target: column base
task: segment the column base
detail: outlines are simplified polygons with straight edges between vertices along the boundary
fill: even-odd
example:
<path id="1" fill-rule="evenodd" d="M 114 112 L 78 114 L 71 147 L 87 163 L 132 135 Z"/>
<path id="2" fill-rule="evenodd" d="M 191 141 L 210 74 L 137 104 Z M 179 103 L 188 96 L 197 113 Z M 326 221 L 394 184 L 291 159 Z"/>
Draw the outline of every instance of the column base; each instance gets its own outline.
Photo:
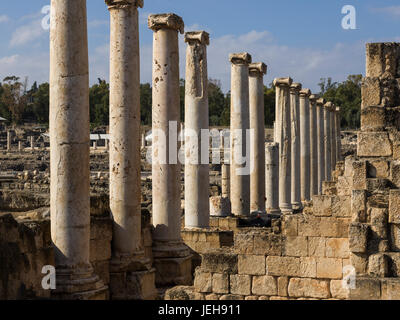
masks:
<path id="1" fill-rule="evenodd" d="M 153 248 L 154 266 L 156 270 L 156 278 L 155 280 L 157 287 L 180 285 L 191 285 L 193 276 L 192 273 L 192 255 L 189 248 L 182 242 L 160 241 L 153 241 Z"/>
<path id="2" fill-rule="evenodd" d="M 295 202 L 297 203 L 292 203 L 292 209 L 295 210 L 301 210 L 303 208 L 303 204 L 300 202 Z"/>
<path id="3" fill-rule="evenodd" d="M 91 265 L 88 265 L 80 268 L 69 267 L 56 269 L 56 288 L 52 293 L 52 298 L 59 300 L 109 300 L 109 290 L 94 272 Z"/>
<path id="4" fill-rule="evenodd" d="M 281 210 L 278 208 L 270 208 L 266 209 L 267 214 L 281 214 Z"/>
<path id="5" fill-rule="evenodd" d="M 127 256 L 113 257 L 110 263 L 110 296 L 111 300 L 153 300 L 157 299 L 158 295 L 155 285 L 155 269 L 152 268 L 150 259 L 146 259 L 143 252 L 132 256 Z"/>
<path id="6" fill-rule="evenodd" d="M 283 215 L 287 214 L 291 214 L 293 213 L 293 209 L 291 205 L 289 204 L 284 204 L 280 205 L 280 210 Z"/>

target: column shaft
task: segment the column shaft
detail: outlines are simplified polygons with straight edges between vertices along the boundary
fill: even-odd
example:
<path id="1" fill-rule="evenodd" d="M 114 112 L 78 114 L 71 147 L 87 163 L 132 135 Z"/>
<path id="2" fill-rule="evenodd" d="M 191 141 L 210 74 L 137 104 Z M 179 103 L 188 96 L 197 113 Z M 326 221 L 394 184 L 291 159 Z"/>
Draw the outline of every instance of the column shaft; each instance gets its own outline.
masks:
<path id="1" fill-rule="evenodd" d="M 332 165 L 331 156 L 332 150 L 331 146 L 332 142 L 331 136 L 331 132 L 330 109 L 333 103 L 329 102 L 324 105 L 324 127 L 325 159 L 325 181 L 331 181 Z"/>
<path id="2" fill-rule="evenodd" d="M 317 129 L 317 118 L 316 101 L 317 99 L 315 95 L 311 95 L 309 99 L 310 101 L 310 197 L 312 198 L 313 196 L 318 194 L 318 152 Z"/>
<path id="3" fill-rule="evenodd" d="M 302 207 L 301 201 L 300 186 L 300 102 L 299 93 L 302 88 L 301 83 L 293 83 L 290 88 L 290 92 L 291 124 L 291 202 L 293 209 L 298 210 Z"/>
<path id="4" fill-rule="evenodd" d="M 190 32 L 185 34 L 185 40 L 188 44 L 186 59 L 185 108 L 185 127 L 184 131 L 185 135 L 185 227 L 205 228 L 209 226 L 210 207 L 209 206 L 209 163 L 202 163 L 202 158 L 208 159 L 209 150 L 207 141 L 202 140 L 201 130 L 209 130 L 208 92 L 207 47 L 209 40 L 209 35 L 205 32 Z M 207 154 L 202 156 L 203 151 Z"/>
<path id="5" fill-rule="evenodd" d="M 250 212 L 265 212 L 265 128 L 264 105 L 264 90 L 263 77 L 267 71 L 267 66 L 263 63 L 254 63 L 249 66 L 249 74 L 250 114 L 250 128 L 253 132 L 250 143 L 251 161 L 253 161 L 253 169 L 251 170 L 250 181 Z"/>
<path id="6" fill-rule="evenodd" d="M 342 161 L 341 139 L 341 120 L 340 109 L 338 106 L 336 109 L 335 116 L 336 114 L 335 121 L 336 119 L 336 124 L 335 126 L 337 131 L 336 134 L 336 146 L 337 144 L 336 151 L 336 158 L 337 162 Z"/>
<path id="7" fill-rule="evenodd" d="M 310 116 L 309 97 L 311 93 L 309 89 L 304 89 L 300 91 L 300 141 L 301 145 L 300 150 L 301 155 L 300 160 L 300 177 L 301 183 L 300 187 L 301 191 L 301 201 L 310 201 Z"/>
<path id="8" fill-rule="evenodd" d="M 331 170 L 334 171 L 336 168 L 336 146 L 337 148 L 336 141 L 336 137 L 337 133 L 336 126 L 336 116 L 335 112 L 336 108 L 337 107 L 333 106 L 330 112 L 331 132 L 331 168 L 332 166 Z"/>
<path id="9" fill-rule="evenodd" d="M 321 98 L 317 100 L 317 148 L 318 160 L 317 158 L 318 166 L 318 195 L 322 195 L 322 183 L 325 179 L 325 150 L 324 127 L 324 108 L 325 100 Z"/>
<path id="10" fill-rule="evenodd" d="M 279 204 L 279 145 L 275 143 L 268 143 L 265 150 L 266 164 L 266 209 L 267 213 L 280 213 Z"/>

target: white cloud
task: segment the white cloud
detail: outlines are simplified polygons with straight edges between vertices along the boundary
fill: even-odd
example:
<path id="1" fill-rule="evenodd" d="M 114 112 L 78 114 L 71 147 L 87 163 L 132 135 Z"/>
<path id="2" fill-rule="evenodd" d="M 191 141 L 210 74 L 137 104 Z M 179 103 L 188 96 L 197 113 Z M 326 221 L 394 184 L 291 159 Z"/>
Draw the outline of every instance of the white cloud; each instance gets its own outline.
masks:
<path id="1" fill-rule="evenodd" d="M 93 20 L 88 22 L 88 28 L 95 28 L 103 26 L 108 26 L 109 24 L 109 20 Z"/>
<path id="2" fill-rule="evenodd" d="M 0 23 L 5 23 L 10 21 L 10 18 L 8 16 L 4 15 L 0 15 Z"/>
<path id="3" fill-rule="evenodd" d="M 34 20 L 27 24 L 21 26 L 16 29 L 13 33 L 11 37 L 10 44 L 11 47 L 15 47 L 24 45 L 32 42 L 38 39 L 42 36 L 49 33 L 42 27 L 42 21 L 41 19 L 39 20 Z"/>
<path id="4" fill-rule="evenodd" d="M 377 13 L 382 13 L 396 18 L 400 18 L 400 6 L 387 6 L 389 7 L 373 8 L 372 7 L 371 11 Z"/>

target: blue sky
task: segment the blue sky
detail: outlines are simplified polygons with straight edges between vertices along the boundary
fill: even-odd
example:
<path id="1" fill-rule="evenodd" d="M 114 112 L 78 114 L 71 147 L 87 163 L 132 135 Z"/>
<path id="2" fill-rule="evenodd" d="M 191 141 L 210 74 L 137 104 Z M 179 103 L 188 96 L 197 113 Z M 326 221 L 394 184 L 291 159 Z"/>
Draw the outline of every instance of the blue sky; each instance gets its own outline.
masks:
<path id="1" fill-rule="evenodd" d="M 400 4 L 398 0 L 324 0 L 290 0 L 286 1 L 256 0 L 145 0 L 144 8 L 140 10 L 141 62 L 141 82 L 151 82 L 152 33 L 147 27 L 147 17 L 149 13 L 175 12 L 185 20 L 186 31 L 199 30 L 207 30 L 211 35 L 211 42 L 209 48 L 209 77 L 221 80 L 224 92 L 230 89 L 230 68 L 228 60 L 228 53 L 246 51 L 253 55 L 253 62 L 262 61 L 268 65 L 268 74 L 265 79 L 266 84 L 270 83 L 274 77 L 290 76 L 297 81 L 317 92 L 320 77 L 331 77 L 336 81 L 344 81 L 349 74 L 365 73 L 365 42 L 400 41 Z M 8 75 L 29 76 L 29 86 L 35 79 L 39 82 L 48 81 L 49 71 L 49 33 L 40 26 L 45 15 L 41 11 L 43 7 L 50 4 L 50 0 L 13 0 L 15 1 L 0 1 L 0 80 Z M 109 14 L 103 0 L 87 0 L 88 17 L 90 73 L 90 82 L 94 83 L 98 77 L 108 79 L 109 39 Z M 341 24 L 343 16 L 341 10 L 344 5 L 352 5 L 356 8 L 357 30 L 343 30 Z M 181 69 L 181 76 L 184 76 L 185 56 L 185 45 L 180 35 Z"/>

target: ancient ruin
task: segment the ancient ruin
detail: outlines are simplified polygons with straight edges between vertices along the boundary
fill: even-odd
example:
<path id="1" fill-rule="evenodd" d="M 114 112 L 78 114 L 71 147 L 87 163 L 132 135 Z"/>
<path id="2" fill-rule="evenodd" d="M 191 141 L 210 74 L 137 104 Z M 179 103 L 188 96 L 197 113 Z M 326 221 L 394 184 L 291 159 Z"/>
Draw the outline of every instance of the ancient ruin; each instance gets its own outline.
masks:
<path id="1" fill-rule="evenodd" d="M 400 300 L 400 43 L 367 43 L 366 74 L 362 84 L 361 131 L 354 133 L 341 132 L 340 107 L 316 95 L 289 77 L 276 78 L 275 128 L 265 129 L 264 119 L 263 81 L 268 69 L 265 63 L 253 63 L 250 53 L 233 53 L 228 57 L 231 64 L 231 98 L 230 131 L 219 129 L 219 146 L 210 145 L 209 123 L 207 47 L 212 40 L 206 31 L 184 32 L 184 20 L 176 14 L 153 14 L 148 17 L 148 26 L 153 32 L 153 71 L 152 142 L 148 143 L 145 129 L 140 127 L 140 63 L 138 10 L 143 7 L 143 0 L 105 0 L 110 16 L 110 129 L 91 144 L 89 121 L 89 78 L 86 0 L 52 0 L 50 55 L 50 86 L 51 98 L 49 134 L 32 129 L 19 132 L 3 131 L 0 136 L 0 276 L 0 299 L 165 300 L 343 300 L 359 299 Z M 184 34 L 186 53 L 185 121 L 181 124 L 179 105 L 179 34 Z M 55 287 L 47 287 L 43 277 L 55 267 Z M 179 148 L 183 146 L 184 163 L 180 163 Z M 218 163 L 211 163 L 216 154 L 223 160 Z M 349 144 L 352 133 L 357 141 Z"/>

